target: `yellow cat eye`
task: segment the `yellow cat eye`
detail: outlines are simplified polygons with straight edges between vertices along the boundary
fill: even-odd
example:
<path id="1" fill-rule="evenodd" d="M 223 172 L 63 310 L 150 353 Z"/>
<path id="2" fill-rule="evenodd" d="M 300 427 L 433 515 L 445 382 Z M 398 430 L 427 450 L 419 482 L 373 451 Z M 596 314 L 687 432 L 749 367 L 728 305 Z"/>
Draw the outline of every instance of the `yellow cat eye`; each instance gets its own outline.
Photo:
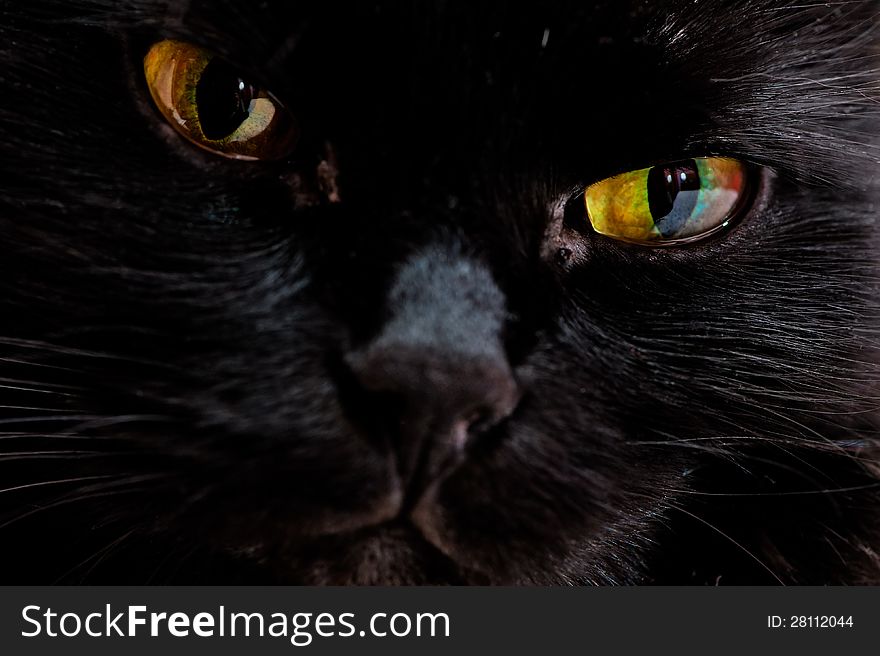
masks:
<path id="1" fill-rule="evenodd" d="M 152 98 L 168 122 L 187 139 L 198 146 L 219 155 L 240 160 L 276 160 L 289 155 L 296 143 L 299 133 L 295 119 L 285 106 L 263 88 L 249 81 L 226 62 L 203 48 L 177 40 L 162 40 L 151 47 L 144 60 L 145 76 Z"/>
<path id="2" fill-rule="evenodd" d="M 708 157 L 669 163 L 615 176 L 592 185 L 586 189 L 585 200 L 588 216 L 594 230 L 602 235 L 626 241 L 654 245 L 666 245 L 690 242 L 705 237 L 726 227 L 736 215 L 746 197 L 748 167 L 742 162 L 730 158 Z"/>

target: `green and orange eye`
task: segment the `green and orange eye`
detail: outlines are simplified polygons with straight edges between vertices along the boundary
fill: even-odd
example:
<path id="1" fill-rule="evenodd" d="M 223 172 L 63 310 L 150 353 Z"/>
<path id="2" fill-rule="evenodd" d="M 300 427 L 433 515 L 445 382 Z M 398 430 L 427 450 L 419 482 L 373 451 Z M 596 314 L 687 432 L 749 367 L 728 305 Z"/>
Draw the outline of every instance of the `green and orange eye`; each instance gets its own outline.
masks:
<path id="1" fill-rule="evenodd" d="M 251 82 L 228 63 L 204 49 L 188 43 L 174 40 L 164 40 L 151 47 L 144 60 L 145 76 L 152 98 L 168 122 L 187 139 L 198 146 L 219 155 L 240 160 L 274 160 L 283 158 L 290 154 L 297 141 L 299 131 L 293 116 L 281 102 L 262 87 Z"/>
<path id="2" fill-rule="evenodd" d="M 747 197 L 749 171 L 745 163 L 732 158 L 708 157 L 669 163 L 615 176 L 594 184 L 587 188 L 584 195 L 588 217 L 595 231 L 611 238 L 648 245 L 671 245 L 689 242 L 706 237 L 726 227 L 737 216 Z"/>

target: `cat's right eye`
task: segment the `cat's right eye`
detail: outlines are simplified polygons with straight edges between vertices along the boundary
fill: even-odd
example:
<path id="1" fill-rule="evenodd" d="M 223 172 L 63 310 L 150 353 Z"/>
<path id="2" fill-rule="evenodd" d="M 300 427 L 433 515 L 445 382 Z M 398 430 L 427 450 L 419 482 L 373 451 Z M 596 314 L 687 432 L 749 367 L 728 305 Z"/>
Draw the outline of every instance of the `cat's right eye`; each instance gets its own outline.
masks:
<path id="1" fill-rule="evenodd" d="M 153 45 L 144 59 L 144 72 L 153 100 L 168 122 L 189 141 L 216 154 L 239 160 L 278 160 L 290 155 L 297 141 L 300 132 L 292 114 L 281 102 L 266 90 L 248 80 L 225 61 L 200 47 L 176 40 L 164 40 Z"/>

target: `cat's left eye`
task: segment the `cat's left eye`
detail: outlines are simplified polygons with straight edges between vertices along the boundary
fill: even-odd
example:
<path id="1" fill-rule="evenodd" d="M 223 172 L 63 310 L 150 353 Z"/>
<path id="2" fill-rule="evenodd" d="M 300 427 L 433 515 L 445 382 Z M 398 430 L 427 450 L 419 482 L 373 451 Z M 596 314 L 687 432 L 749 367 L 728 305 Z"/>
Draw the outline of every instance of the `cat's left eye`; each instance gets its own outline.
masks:
<path id="1" fill-rule="evenodd" d="M 195 144 L 216 154 L 239 160 L 278 160 L 290 154 L 299 136 L 297 124 L 290 111 L 268 91 L 244 77 L 229 64 L 201 47 L 175 40 L 164 40 L 151 47 L 144 60 L 144 71 L 152 98 L 168 122 L 186 138 Z"/>
<path id="2" fill-rule="evenodd" d="M 668 163 L 608 178 L 587 188 L 584 195 L 588 217 L 594 230 L 600 234 L 620 240 L 649 245 L 674 245 L 702 239 L 728 226 L 740 213 L 747 198 L 750 171 L 746 164 L 736 159 L 716 157 L 707 157 Z"/>

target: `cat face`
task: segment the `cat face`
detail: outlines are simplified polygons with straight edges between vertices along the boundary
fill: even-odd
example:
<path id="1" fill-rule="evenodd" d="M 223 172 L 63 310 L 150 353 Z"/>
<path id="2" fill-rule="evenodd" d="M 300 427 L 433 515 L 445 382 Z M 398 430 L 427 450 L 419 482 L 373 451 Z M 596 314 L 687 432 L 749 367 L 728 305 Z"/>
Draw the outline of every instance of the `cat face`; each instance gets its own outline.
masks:
<path id="1" fill-rule="evenodd" d="M 678 2 L 428 3 L 39 1 L 14 9 L 2 28 L 7 93 L 0 104 L 3 186 L 0 198 L 0 525 L 13 579 L 333 583 L 587 583 L 876 580 L 880 567 L 869 548 L 878 525 L 875 494 L 876 364 L 877 40 L 874 2 L 793 8 L 775 0 Z M 168 39 L 217 57 L 244 88 L 264 90 L 288 125 L 259 162 L 229 158 L 193 143 L 151 94 L 143 57 Z M 735 162 L 743 185 L 711 235 L 662 247 L 598 233 L 583 192 L 600 181 L 639 171 L 666 171 L 700 171 L 710 157 Z M 55 554 L 60 536 L 69 543 L 64 559 Z"/>

